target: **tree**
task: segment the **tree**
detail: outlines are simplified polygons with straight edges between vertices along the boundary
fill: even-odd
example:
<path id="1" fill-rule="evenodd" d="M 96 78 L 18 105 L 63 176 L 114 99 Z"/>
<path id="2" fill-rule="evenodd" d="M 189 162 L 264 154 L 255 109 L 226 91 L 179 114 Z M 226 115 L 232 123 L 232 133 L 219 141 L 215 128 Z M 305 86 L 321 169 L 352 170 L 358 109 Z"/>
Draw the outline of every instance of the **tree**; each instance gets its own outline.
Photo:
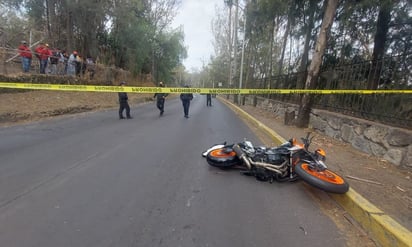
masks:
<path id="1" fill-rule="evenodd" d="M 303 88 L 305 83 L 306 73 L 302 73 L 306 70 L 309 58 L 310 42 L 312 39 L 312 34 L 315 22 L 314 23 L 314 18 L 316 11 L 316 0 L 310 0 L 309 5 L 306 12 L 307 17 L 308 15 L 308 19 L 307 21 L 304 17 L 303 22 L 303 30 L 304 36 L 305 34 L 304 41 L 303 52 L 301 58 L 300 66 L 298 70 L 301 74 L 298 79 L 296 88 L 299 89 Z"/>
<path id="2" fill-rule="evenodd" d="M 381 61 L 385 52 L 387 37 L 389 28 L 389 24 L 391 20 L 391 11 L 393 7 L 393 0 L 384 0 L 381 4 L 379 10 L 378 19 L 376 23 L 376 31 L 374 39 L 374 47 L 372 57 L 372 69 L 368 81 L 367 89 L 377 89 L 379 82 L 381 71 L 382 63 L 379 64 Z"/>
<path id="3" fill-rule="evenodd" d="M 212 22 L 212 31 L 214 39 L 213 41 L 214 51 L 216 55 L 211 57 L 210 68 L 210 74 L 213 75 L 213 80 L 217 81 L 224 82 L 224 87 L 230 87 L 231 79 L 230 81 L 231 75 L 230 68 L 232 63 L 231 54 L 232 49 L 231 32 L 231 18 L 228 19 L 227 16 L 226 11 L 218 8 L 216 18 Z M 226 4 L 231 4 L 230 0 Z"/>
<path id="4" fill-rule="evenodd" d="M 157 61 L 156 66 L 156 70 L 157 72 L 155 78 L 156 81 L 172 81 L 172 74 L 169 72 L 178 67 L 187 56 L 186 49 L 183 44 L 184 38 L 184 34 L 181 28 L 174 31 L 174 32 L 161 35 L 158 40 L 159 48 L 156 53 L 155 61 Z"/>
<path id="5" fill-rule="evenodd" d="M 310 65 L 308 71 L 308 73 L 305 84 L 305 89 L 311 89 L 315 87 L 317 78 L 319 74 L 321 64 L 329 32 L 333 23 L 334 18 L 338 4 L 338 1 L 334 0 L 328 0 L 322 22 L 318 37 L 316 42 L 314 54 Z M 313 94 L 304 94 L 301 101 L 296 126 L 302 128 L 308 126 L 310 117 L 310 112 L 312 107 L 313 99 Z"/>
<path id="6" fill-rule="evenodd" d="M 279 61 L 278 70 L 277 74 L 280 75 L 283 69 L 284 58 L 285 56 L 286 48 L 288 37 L 290 33 L 291 26 L 293 25 L 294 18 L 295 18 L 293 10 L 294 10 L 294 1 L 289 1 L 290 6 L 288 8 L 289 10 L 287 16 L 287 21 L 286 26 L 282 40 L 282 46 L 281 57 Z"/>
<path id="7" fill-rule="evenodd" d="M 161 69 L 160 73 L 164 77 L 169 78 L 172 74 L 171 65 L 179 66 L 186 55 L 186 50 L 183 45 L 184 34 L 169 30 L 169 26 L 176 13 L 181 0 L 83 0 L 80 5 L 78 0 L 71 1 L 61 0 L 37 0 L 29 1 L 3 0 L 1 5 L 18 12 L 21 19 L 29 27 L 24 30 L 28 38 L 28 30 L 40 29 L 43 35 L 35 40 L 42 40 L 48 43 L 53 47 L 69 51 L 76 50 L 84 57 L 89 55 L 98 59 L 100 63 L 121 68 L 130 71 L 135 75 L 142 73 L 160 74 L 154 68 Z M 13 38 L 13 42 L 27 38 L 22 37 L 21 32 L 15 32 L 21 37 Z M 162 57 L 157 53 L 162 52 Z"/>

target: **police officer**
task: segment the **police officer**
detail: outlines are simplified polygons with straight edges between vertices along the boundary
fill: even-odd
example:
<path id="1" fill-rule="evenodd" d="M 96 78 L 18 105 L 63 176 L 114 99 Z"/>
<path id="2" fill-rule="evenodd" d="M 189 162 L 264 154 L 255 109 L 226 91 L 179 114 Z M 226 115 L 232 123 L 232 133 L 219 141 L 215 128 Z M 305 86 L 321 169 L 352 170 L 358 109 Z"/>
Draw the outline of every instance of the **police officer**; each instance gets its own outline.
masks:
<path id="1" fill-rule="evenodd" d="M 209 92 L 206 96 L 207 98 L 207 107 L 211 106 L 210 107 L 212 106 L 211 99 L 212 101 L 212 96 Z"/>
<path id="2" fill-rule="evenodd" d="M 191 93 L 182 93 L 180 96 L 181 101 L 182 101 L 184 112 L 184 116 L 185 118 L 189 118 L 189 112 L 190 102 L 193 98 L 193 94 Z M 184 86 L 187 88 L 189 88 L 189 86 L 187 85 Z"/>
<path id="3" fill-rule="evenodd" d="M 126 110 L 126 118 L 128 119 L 132 119 L 131 115 L 130 114 L 130 107 L 128 103 L 128 96 L 126 92 L 118 92 L 119 104 L 119 119 L 125 119 L 123 115 L 123 111 Z M 120 83 L 120 87 L 121 85 L 122 87 L 127 84 L 125 83 L 127 82 L 123 81 Z"/>
<path id="4" fill-rule="evenodd" d="M 169 95 L 166 93 L 155 93 L 153 97 L 154 98 L 156 98 L 156 105 L 160 112 L 160 116 L 162 116 L 164 112 L 164 108 L 165 98 Z M 159 87 L 164 87 L 164 86 L 163 82 L 160 82 L 159 85 Z"/>

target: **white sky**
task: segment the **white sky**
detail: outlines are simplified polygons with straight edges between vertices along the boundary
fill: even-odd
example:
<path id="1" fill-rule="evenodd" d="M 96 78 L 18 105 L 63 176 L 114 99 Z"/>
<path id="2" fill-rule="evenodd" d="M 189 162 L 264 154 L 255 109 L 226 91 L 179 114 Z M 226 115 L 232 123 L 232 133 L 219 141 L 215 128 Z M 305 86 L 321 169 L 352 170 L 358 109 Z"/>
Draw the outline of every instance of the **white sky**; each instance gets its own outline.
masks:
<path id="1" fill-rule="evenodd" d="M 175 28 L 183 25 L 185 36 L 185 45 L 188 51 L 188 57 L 183 63 L 187 70 L 192 71 L 196 68 L 200 70 L 204 64 L 207 65 L 211 55 L 213 55 L 214 51 L 212 43 L 213 39 L 212 28 L 211 28 L 212 20 L 215 16 L 216 6 L 221 9 L 224 5 L 224 0 L 182 0 L 182 6 L 180 7 L 172 25 Z"/>

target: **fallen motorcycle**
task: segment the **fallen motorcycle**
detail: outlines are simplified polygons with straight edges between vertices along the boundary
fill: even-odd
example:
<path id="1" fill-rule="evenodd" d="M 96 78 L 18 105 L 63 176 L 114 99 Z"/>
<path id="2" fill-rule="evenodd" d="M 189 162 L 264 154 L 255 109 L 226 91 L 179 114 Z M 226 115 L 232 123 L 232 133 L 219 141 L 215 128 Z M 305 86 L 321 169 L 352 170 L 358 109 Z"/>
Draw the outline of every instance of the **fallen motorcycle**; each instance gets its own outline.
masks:
<path id="1" fill-rule="evenodd" d="M 349 190 L 349 185 L 343 178 L 334 172 L 330 171 L 325 164 L 326 154 L 324 150 L 319 148 L 314 151 L 309 151 L 309 147 L 312 141 L 311 132 L 305 138 L 301 138 L 302 142 L 301 144 L 294 138 L 279 146 L 270 148 L 264 147 L 256 147 L 249 141 L 245 140 L 242 142 L 234 144 L 226 144 L 226 143 L 215 145 L 201 154 L 205 157 L 209 165 L 223 169 L 236 168 L 241 169 L 243 174 L 256 177 L 257 180 L 273 182 L 295 181 L 299 178 L 311 185 L 317 188 L 327 192 L 342 194 Z"/>

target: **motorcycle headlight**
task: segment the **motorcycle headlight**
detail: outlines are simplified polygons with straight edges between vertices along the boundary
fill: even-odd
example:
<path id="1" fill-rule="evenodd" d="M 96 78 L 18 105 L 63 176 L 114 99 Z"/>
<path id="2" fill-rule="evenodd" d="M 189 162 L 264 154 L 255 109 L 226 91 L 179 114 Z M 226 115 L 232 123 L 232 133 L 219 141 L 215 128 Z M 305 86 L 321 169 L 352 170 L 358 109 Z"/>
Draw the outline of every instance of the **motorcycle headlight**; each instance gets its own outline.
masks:
<path id="1" fill-rule="evenodd" d="M 318 160 L 325 161 L 326 159 L 326 152 L 322 149 L 318 149 L 315 151 L 316 157 L 317 155 Z"/>

